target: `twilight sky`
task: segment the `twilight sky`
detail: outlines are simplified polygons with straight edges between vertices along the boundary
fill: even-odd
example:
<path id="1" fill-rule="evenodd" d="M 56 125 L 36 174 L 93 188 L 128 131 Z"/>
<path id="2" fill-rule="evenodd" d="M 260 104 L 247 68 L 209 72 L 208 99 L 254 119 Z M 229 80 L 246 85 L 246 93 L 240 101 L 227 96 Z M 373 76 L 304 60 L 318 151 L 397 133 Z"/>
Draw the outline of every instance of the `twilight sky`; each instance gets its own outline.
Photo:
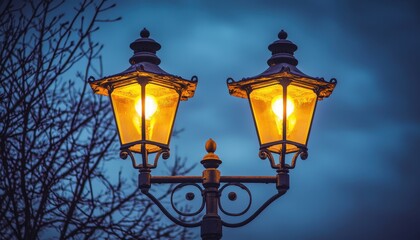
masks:
<path id="1" fill-rule="evenodd" d="M 236 80 L 259 74 L 268 67 L 266 63 L 270 56 L 267 46 L 277 39 L 277 33 L 282 29 L 289 33 L 287 38 L 299 46 L 295 56 L 299 61 L 298 69 L 309 75 L 328 79 L 335 77 L 339 81 L 332 95 L 318 104 L 309 142 L 309 158 L 305 161 L 299 160 L 296 169 L 291 171 L 291 190 L 246 227 L 235 229 L 224 228 L 224 239 L 339 239 L 420 239 L 420 233 L 420 165 L 416 144 L 420 144 L 420 107 L 418 103 L 420 44 L 420 6 L 413 1 L 305 1 L 297 3 L 292 1 L 120 1 L 110 15 L 123 17 L 120 22 L 108 24 L 99 31 L 95 38 L 105 44 L 103 55 L 105 75 L 111 75 L 129 68 L 128 60 L 132 54 L 129 44 L 139 37 L 140 30 L 146 26 L 151 33 L 151 37 L 163 46 L 157 54 L 163 62 L 159 65 L 167 72 L 189 79 L 196 74 L 200 80 L 194 98 L 180 104 L 175 128 L 186 130 L 177 138 L 172 139 L 171 150 L 187 158 L 189 163 L 199 162 L 205 153 L 204 142 L 211 137 L 218 143 L 217 155 L 224 161 L 220 168 L 222 175 L 275 175 L 268 162 L 258 159 L 258 140 L 247 101 L 229 96 L 225 81 L 228 76 Z M 274 186 L 249 185 L 254 189 L 255 204 L 259 204 L 274 193 Z M 201 174 L 202 169 L 199 164 L 193 174 Z M 135 174 L 135 170 L 128 166 L 125 171 Z"/>

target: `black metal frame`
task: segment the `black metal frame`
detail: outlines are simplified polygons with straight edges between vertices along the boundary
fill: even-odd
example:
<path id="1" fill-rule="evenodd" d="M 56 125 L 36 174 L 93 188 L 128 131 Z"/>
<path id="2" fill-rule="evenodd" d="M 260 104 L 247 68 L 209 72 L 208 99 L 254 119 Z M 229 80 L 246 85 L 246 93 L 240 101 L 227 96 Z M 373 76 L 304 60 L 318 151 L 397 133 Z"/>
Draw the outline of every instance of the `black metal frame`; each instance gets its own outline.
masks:
<path id="1" fill-rule="evenodd" d="M 277 172 L 276 176 L 220 176 L 220 172 L 217 168 L 222 162 L 215 153 L 216 147 L 216 143 L 210 138 L 206 144 L 207 153 L 201 162 L 205 169 L 201 176 L 151 176 L 151 168 L 155 166 L 145 164 L 136 166 L 139 170 L 139 186 L 142 192 L 174 223 L 187 228 L 201 227 L 201 235 L 202 239 L 220 239 L 222 236 L 222 226 L 233 228 L 244 226 L 253 220 L 274 201 L 286 193 L 289 188 L 289 178 L 288 169 L 283 169 L 277 168 Z M 252 204 L 252 195 L 250 189 L 243 183 L 253 183 L 276 184 L 277 193 L 276 193 L 268 199 L 243 221 L 232 223 L 226 222 L 222 220 L 219 214 L 219 210 L 225 215 L 233 217 L 239 217 L 244 215 L 249 212 Z M 202 197 L 200 207 L 196 211 L 188 213 L 177 208 L 174 202 L 174 193 L 186 186 L 193 186 L 201 192 Z M 249 202 L 243 211 L 236 213 L 230 212 L 224 208 L 220 200 L 223 195 L 226 188 L 232 186 L 238 187 L 246 192 L 249 198 Z M 170 198 L 171 207 L 181 218 L 177 218 L 166 209 L 166 207 L 150 192 L 151 184 L 177 184 L 172 190 Z M 206 209 L 201 221 L 191 222 L 184 221 L 182 217 L 197 217 L 204 213 L 204 208 Z M 185 197 L 189 202 L 195 198 L 194 193 L 188 192 Z M 236 192 L 229 192 L 228 195 L 229 200 L 236 201 Z M 130 155 L 132 162 L 135 162 L 134 155 L 128 151 L 127 155 L 122 155 L 123 159 Z M 221 182 L 226 184 L 221 186 Z M 154 162 L 157 163 L 157 158 Z"/>

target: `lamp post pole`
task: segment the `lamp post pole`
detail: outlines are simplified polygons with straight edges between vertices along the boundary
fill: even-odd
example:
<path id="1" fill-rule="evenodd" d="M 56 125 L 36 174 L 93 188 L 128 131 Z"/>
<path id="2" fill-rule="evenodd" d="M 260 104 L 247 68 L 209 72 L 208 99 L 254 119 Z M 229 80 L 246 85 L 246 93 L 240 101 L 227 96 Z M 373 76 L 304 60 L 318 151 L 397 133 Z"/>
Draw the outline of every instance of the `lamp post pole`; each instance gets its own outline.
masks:
<path id="1" fill-rule="evenodd" d="M 201 162 L 205 169 L 202 174 L 202 184 L 204 188 L 203 194 L 204 200 L 205 198 L 206 212 L 203 217 L 201 227 L 201 237 L 206 240 L 219 239 L 222 237 L 222 222 L 220 217 L 218 213 L 218 204 L 220 195 L 219 191 L 220 181 L 220 172 L 217 168 L 222 162 L 216 154 L 213 153 L 216 151 L 216 144 L 213 140 L 209 140 L 206 144 L 206 149 L 208 153 L 206 154 Z"/>

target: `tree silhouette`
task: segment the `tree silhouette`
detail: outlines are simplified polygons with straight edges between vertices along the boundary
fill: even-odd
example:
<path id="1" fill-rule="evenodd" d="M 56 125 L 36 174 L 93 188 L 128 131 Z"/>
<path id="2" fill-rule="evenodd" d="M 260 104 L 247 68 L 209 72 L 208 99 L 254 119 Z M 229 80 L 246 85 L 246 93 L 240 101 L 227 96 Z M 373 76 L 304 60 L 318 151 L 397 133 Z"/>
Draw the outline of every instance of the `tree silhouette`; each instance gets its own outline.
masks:
<path id="1" fill-rule="evenodd" d="M 63 1 L 27 1 L 23 2 L 8 0 L 0 3 L 0 189 L 0 239 L 38 239 L 42 238 L 67 239 L 114 238 L 157 239 L 192 238 L 191 233 L 171 223 L 161 222 L 162 218 L 151 202 L 141 196 L 135 178 L 124 177 L 121 170 L 111 178 L 106 170 L 107 163 L 118 153 L 117 135 L 109 102 L 106 98 L 94 96 L 87 83 L 88 76 L 102 77 L 101 54 L 102 45 L 92 39 L 99 25 L 120 20 L 105 18 L 104 14 L 116 6 L 106 1 L 83 0 L 76 4 Z M 175 156 L 175 165 L 168 168 L 170 174 L 184 174 L 191 170 L 179 156 Z M 162 199 L 169 194 L 172 186 L 160 193 Z"/>

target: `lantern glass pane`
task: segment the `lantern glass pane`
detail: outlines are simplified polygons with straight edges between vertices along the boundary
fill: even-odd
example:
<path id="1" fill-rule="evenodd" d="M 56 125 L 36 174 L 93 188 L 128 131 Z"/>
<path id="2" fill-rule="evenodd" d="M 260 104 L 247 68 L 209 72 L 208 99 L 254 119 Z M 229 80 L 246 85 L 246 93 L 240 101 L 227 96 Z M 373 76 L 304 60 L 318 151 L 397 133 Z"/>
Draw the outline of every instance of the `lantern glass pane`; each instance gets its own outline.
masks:
<path id="1" fill-rule="evenodd" d="M 167 145 L 169 142 L 172 130 L 179 101 L 179 94 L 173 89 L 150 83 L 146 85 L 146 140 L 156 142 Z M 154 148 L 151 145 L 150 148 Z M 149 149 L 153 151 L 153 149 Z"/>
<path id="2" fill-rule="evenodd" d="M 250 94 L 249 97 L 259 138 L 261 145 L 268 143 L 282 140 L 282 126 L 279 121 L 276 121 L 276 117 L 273 111 L 272 106 L 272 99 L 278 96 L 282 96 L 283 88 L 280 84 L 270 86 L 253 90 Z"/>
<path id="3" fill-rule="evenodd" d="M 133 84 L 125 86 L 114 89 L 111 94 L 111 98 L 115 116 L 116 121 L 119 133 L 121 144 L 127 144 L 133 142 L 138 141 L 142 139 L 141 132 L 141 119 L 138 114 L 134 107 L 138 98 L 141 97 L 141 86 L 137 84 Z"/>
<path id="4" fill-rule="evenodd" d="M 145 136 L 142 136 L 142 118 L 143 110 L 142 112 L 143 103 L 142 105 L 141 87 L 139 83 L 117 88 L 112 92 L 111 97 L 121 142 L 123 145 L 142 140 L 146 140 L 146 150 L 149 152 L 155 152 L 162 149 L 152 143 L 155 143 L 168 146 L 172 129 L 179 100 L 179 94 L 173 89 L 150 83 L 146 85 L 145 96 Z M 130 151 L 141 152 L 141 144 L 136 144 L 130 147 Z"/>
<path id="5" fill-rule="evenodd" d="M 287 86 L 287 94 L 285 108 L 283 102 L 283 86 L 279 84 L 273 85 L 253 90 L 250 94 L 249 97 L 261 145 L 284 140 L 295 142 L 306 146 L 306 144 L 312 118 L 317 97 L 313 91 L 308 89 L 291 85 Z M 276 152 L 281 152 L 282 146 L 280 143 L 269 147 L 269 150 Z M 297 146 L 290 144 L 286 144 L 286 152 L 294 152 L 298 150 Z M 284 110 L 286 113 L 286 133 L 283 137 L 283 124 Z"/>
<path id="6" fill-rule="evenodd" d="M 295 105 L 294 116 L 296 127 L 290 133 L 287 138 L 292 141 L 305 145 L 307 144 L 308 137 L 315 108 L 317 97 L 313 90 L 292 85 L 289 85 L 287 89 L 288 98 L 292 99 Z"/>

